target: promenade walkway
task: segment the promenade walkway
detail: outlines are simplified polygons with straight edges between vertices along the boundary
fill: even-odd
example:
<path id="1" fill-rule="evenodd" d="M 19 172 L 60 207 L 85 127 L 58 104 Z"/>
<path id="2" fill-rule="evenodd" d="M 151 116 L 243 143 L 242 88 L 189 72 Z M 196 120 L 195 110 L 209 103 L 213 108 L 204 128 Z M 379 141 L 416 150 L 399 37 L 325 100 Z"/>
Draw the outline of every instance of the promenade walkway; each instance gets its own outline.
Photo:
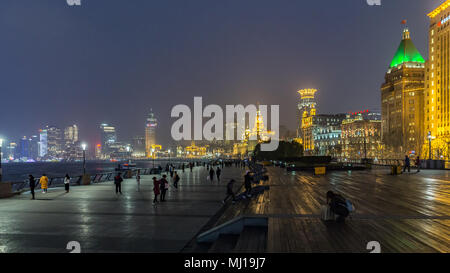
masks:
<path id="1" fill-rule="evenodd" d="M 381 245 L 381 251 L 397 253 L 426 252 L 450 252 L 450 171 L 424 170 L 418 174 L 414 173 L 391 177 L 387 168 L 379 168 L 369 171 L 331 172 L 324 176 L 314 176 L 310 173 L 302 172 L 291 172 L 275 167 L 268 167 L 269 180 L 263 184 L 270 186 L 270 190 L 250 201 L 242 201 L 229 208 L 215 224 L 219 225 L 240 215 L 259 215 L 268 217 L 267 241 L 266 252 L 302 252 L 370 252 L 366 248 L 368 241 L 378 241 Z M 352 201 L 356 207 L 356 211 L 352 219 L 348 219 L 345 224 L 325 223 L 320 219 L 320 206 L 325 203 L 325 195 L 328 190 L 336 191 Z"/>
<path id="2" fill-rule="evenodd" d="M 242 181 L 243 169 L 227 166 L 222 172 L 222 183 L 207 181 L 207 170 L 203 167 L 195 167 L 192 173 L 187 168 L 185 173 L 179 172 L 181 180 L 177 191 L 172 186 L 166 198 L 167 202 L 152 206 L 153 192 L 152 176 L 143 176 L 141 182 L 141 191 L 138 193 L 135 178 L 126 180 L 122 184 L 123 195 L 116 196 L 114 184 L 110 182 L 86 186 L 71 187 L 70 193 L 66 194 L 62 188 L 50 189 L 48 194 L 36 193 L 37 200 L 30 200 L 30 194 L 23 194 L 9 199 L 0 199 L 0 252 L 56 252 L 67 253 L 66 246 L 69 241 L 78 241 L 81 245 L 81 252 L 178 252 L 221 207 L 225 192 L 225 186 L 229 179 L 233 178 L 240 182 Z"/>

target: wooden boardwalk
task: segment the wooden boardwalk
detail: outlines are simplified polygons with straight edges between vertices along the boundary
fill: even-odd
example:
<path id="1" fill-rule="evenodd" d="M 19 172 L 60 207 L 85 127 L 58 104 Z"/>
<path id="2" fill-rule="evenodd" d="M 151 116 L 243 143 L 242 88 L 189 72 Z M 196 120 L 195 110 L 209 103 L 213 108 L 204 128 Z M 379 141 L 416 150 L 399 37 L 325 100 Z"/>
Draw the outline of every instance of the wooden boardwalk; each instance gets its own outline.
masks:
<path id="1" fill-rule="evenodd" d="M 227 210 L 218 221 L 218 225 L 240 215 L 266 215 L 269 219 L 267 242 L 267 252 L 283 253 L 310 252 L 370 252 L 366 248 L 368 241 L 379 241 L 383 253 L 423 253 L 450 252 L 450 172 L 425 170 L 418 174 L 414 173 L 391 177 L 387 168 L 380 168 L 369 171 L 333 172 L 323 176 L 314 176 L 309 173 L 292 173 L 276 167 L 268 167 L 270 180 L 264 183 L 271 189 L 251 200 L 238 202 Z M 356 212 L 345 224 L 325 223 L 320 219 L 320 206 L 325 203 L 325 195 L 328 190 L 336 191 L 352 201 L 356 208 Z"/>

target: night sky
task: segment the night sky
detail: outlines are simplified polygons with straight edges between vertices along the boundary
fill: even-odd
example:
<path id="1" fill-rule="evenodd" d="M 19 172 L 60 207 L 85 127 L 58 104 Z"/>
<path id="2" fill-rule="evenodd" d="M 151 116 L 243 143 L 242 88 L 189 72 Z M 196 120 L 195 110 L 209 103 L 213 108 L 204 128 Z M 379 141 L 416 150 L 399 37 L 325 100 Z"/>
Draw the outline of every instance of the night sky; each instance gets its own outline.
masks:
<path id="1" fill-rule="evenodd" d="M 193 96 L 203 96 L 204 104 L 280 104 L 281 123 L 293 129 L 296 125 L 297 89 L 310 87 L 318 89 L 318 113 L 337 113 L 367 109 L 380 110 L 380 87 L 389 64 L 400 42 L 402 29 L 401 20 L 407 19 L 413 41 L 426 60 L 428 51 L 427 46 L 428 12 L 440 4 L 443 0 L 382 0 L 382 7 L 368 6 L 365 0 L 92 0 L 82 0 L 82 7 L 69 7 L 64 0 L 2 0 L 0 6 L 0 89 L 1 95 L 0 136 L 17 139 L 25 135 L 37 134 L 37 130 L 48 124 L 63 128 L 74 123 L 80 126 L 81 139 L 91 143 L 99 141 L 99 124 L 105 122 L 117 126 L 119 140 L 128 141 L 135 135 L 143 135 L 146 115 L 152 107 L 159 121 L 158 142 L 166 145 L 174 119 L 170 118 L 171 107 L 178 104 L 193 105 Z"/>

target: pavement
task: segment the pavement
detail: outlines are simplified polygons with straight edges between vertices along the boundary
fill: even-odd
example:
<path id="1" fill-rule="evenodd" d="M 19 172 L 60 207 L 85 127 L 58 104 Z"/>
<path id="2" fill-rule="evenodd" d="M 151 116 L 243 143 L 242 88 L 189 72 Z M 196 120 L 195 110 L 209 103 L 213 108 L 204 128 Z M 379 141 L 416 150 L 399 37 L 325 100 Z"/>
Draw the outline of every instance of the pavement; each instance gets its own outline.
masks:
<path id="1" fill-rule="evenodd" d="M 154 206 L 152 202 L 153 196 L 152 176 L 141 176 L 141 189 L 138 193 L 135 179 L 126 179 L 122 185 L 122 195 L 116 195 L 114 183 L 108 182 L 85 186 L 72 186 L 69 193 L 65 193 L 64 188 L 49 189 L 48 193 L 37 192 L 35 200 L 31 200 L 31 195 L 26 193 L 7 199 L 0 199 L 0 253 L 68 253 L 67 244 L 72 241 L 80 242 L 81 252 L 94 253 L 171 253 L 180 251 L 222 206 L 222 201 L 225 195 L 227 182 L 232 178 L 237 181 L 236 188 L 242 180 L 244 169 L 232 167 L 223 168 L 221 182 L 207 180 L 208 173 L 205 167 L 195 167 L 192 173 L 187 168 L 184 173 L 179 171 L 180 179 L 178 191 L 172 185 L 166 197 L 167 201 Z"/>

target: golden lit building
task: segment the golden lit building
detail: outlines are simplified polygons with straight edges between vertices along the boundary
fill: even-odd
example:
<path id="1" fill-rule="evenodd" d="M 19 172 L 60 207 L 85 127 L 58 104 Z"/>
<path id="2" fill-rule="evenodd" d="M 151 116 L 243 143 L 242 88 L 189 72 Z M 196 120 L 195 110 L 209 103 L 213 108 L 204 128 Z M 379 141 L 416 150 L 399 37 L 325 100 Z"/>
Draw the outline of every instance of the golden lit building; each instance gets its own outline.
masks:
<path id="1" fill-rule="evenodd" d="M 406 27 L 403 31 L 402 40 L 385 76 L 385 81 L 382 85 L 381 89 L 382 111 L 382 138 L 387 150 L 386 156 L 389 158 L 403 158 L 405 154 L 416 153 L 420 153 L 423 140 L 424 91 L 424 83 L 425 61 L 413 43 L 411 39 L 409 30 Z"/>
<path id="2" fill-rule="evenodd" d="M 346 119 L 342 122 L 341 131 L 342 153 L 342 158 L 349 160 L 358 160 L 366 158 L 371 159 L 378 159 L 382 157 L 381 127 L 381 121 L 373 119 L 365 119 L 360 113 L 355 115 L 348 115 Z"/>
<path id="3" fill-rule="evenodd" d="M 190 146 L 184 147 L 186 148 L 180 147 L 182 146 L 177 147 L 177 157 L 190 158 L 201 158 L 206 156 L 207 154 L 207 147 L 200 146 L 196 146 L 194 141 L 192 141 Z"/>
<path id="4" fill-rule="evenodd" d="M 151 109 L 150 113 L 147 118 L 145 130 L 145 151 L 147 158 L 151 158 L 153 156 L 152 153 L 152 145 L 156 145 L 156 136 L 157 120 L 154 115 L 154 114 Z"/>
<path id="5" fill-rule="evenodd" d="M 450 156 L 449 146 L 450 144 L 450 46 L 450 0 L 448 0 L 427 15 L 430 19 L 429 36 L 429 59 L 426 65 L 426 87 L 424 99 L 425 99 L 425 112 L 424 145 L 423 146 L 424 158 L 429 158 L 430 153 L 433 159 L 444 159 L 449 160 Z M 428 134 L 432 140 L 431 143 L 431 150 L 430 152 Z"/>
<path id="6" fill-rule="evenodd" d="M 312 111 L 314 108 L 314 115 L 315 113 L 316 104 L 315 97 L 315 93 L 319 90 L 315 89 L 304 89 L 297 91 L 300 95 L 300 101 L 298 105 L 299 121 L 299 126 L 297 134 L 297 137 L 303 139 L 303 126 L 304 122 L 303 119 L 312 115 Z"/>

